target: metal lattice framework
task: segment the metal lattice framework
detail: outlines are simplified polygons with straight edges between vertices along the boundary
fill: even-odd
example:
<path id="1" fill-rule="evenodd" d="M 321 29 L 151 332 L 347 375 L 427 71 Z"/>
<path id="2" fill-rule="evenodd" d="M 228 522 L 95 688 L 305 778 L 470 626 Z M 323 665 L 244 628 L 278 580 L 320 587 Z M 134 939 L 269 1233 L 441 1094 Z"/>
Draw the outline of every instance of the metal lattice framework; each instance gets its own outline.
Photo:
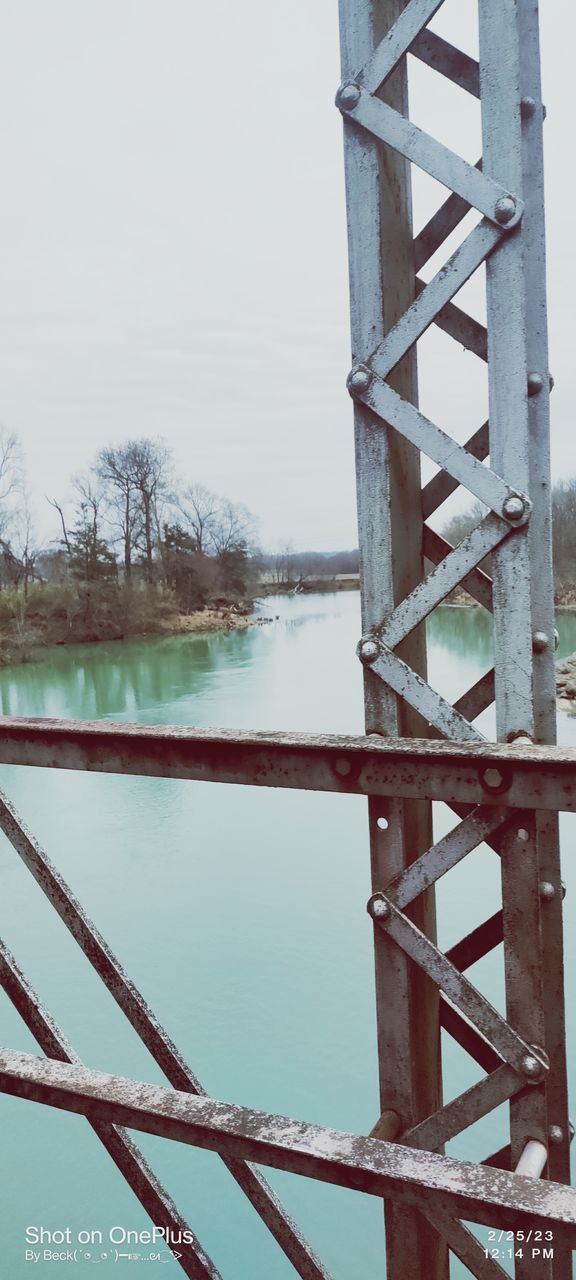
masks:
<path id="1" fill-rule="evenodd" d="M 216 1277 L 218 1272 L 123 1126 L 217 1151 L 301 1277 L 328 1275 L 251 1161 L 376 1195 L 424 1228 L 431 1222 L 475 1276 L 505 1276 L 500 1264 L 487 1257 L 461 1219 L 503 1228 L 553 1234 L 555 1260 L 576 1247 L 576 1192 L 558 1183 L 507 1171 L 505 1150 L 475 1166 L 430 1150 L 482 1113 L 487 1097 L 541 1098 L 549 1074 L 546 1059 L 505 1022 L 459 975 L 501 930 L 500 914 L 442 957 L 400 911 L 411 895 L 430 885 L 425 860 L 415 863 L 405 877 L 387 887 L 386 901 L 395 904 L 399 938 L 415 939 L 448 996 L 442 1019 L 489 1072 L 487 1089 L 472 1090 L 431 1117 L 428 1124 L 391 1141 L 392 1116 L 389 1112 L 370 1137 L 360 1137 L 222 1103 L 209 1097 L 67 885 L 5 797 L 0 798 L 0 827 L 162 1070 L 171 1088 L 161 1088 L 96 1072 L 83 1066 L 4 945 L 0 945 L 0 982 L 46 1055 L 43 1059 L 9 1050 L 0 1050 L 0 1089 L 7 1093 L 85 1115 L 153 1221 L 175 1233 L 190 1230 L 190 1243 L 178 1245 L 179 1263 L 189 1277 Z M 576 811 L 576 752 L 547 747 L 361 737 L 221 732 L 146 726 L 2 718 L 0 738 L 1 764 L 274 787 L 301 788 L 340 795 L 364 795 L 381 810 L 400 801 L 414 806 L 423 796 L 472 811 L 467 833 L 506 835 L 505 802 L 529 827 L 542 810 L 553 819 L 560 808 Z M 454 860 L 455 844 L 450 837 L 432 851 L 431 875 L 443 873 Z M 413 1276 L 419 1263 L 406 1253 Z"/>
<path id="2" fill-rule="evenodd" d="M 440 0 L 340 0 L 344 78 L 336 99 L 345 121 L 352 326 L 354 364 L 347 383 L 356 403 L 356 444 L 364 613 L 359 655 L 366 668 L 366 719 L 368 732 L 414 733 L 419 718 L 431 734 L 469 742 L 482 737 L 474 722 L 494 701 L 499 740 L 554 742 L 555 723 L 548 419 L 549 378 L 546 327 L 541 92 L 539 74 L 537 5 L 530 0 L 478 0 L 479 64 L 428 29 Z M 398 805 L 378 824 L 379 806 L 372 804 L 373 896 L 368 907 L 375 921 L 383 1112 L 396 1114 L 401 1143 L 434 1149 L 510 1098 L 510 1146 L 493 1160 L 515 1168 L 529 1140 L 538 1139 L 548 1150 L 549 1175 L 569 1180 L 569 1136 L 565 1080 L 558 828 L 538 816 L 528 822 L 506 809 L 455 809 L 461 821 L 435 846 L 426 835 L 427 812 L 415 819 Z M 416 343 L 433 323 L 488 364 L 489 418 L 461 445 L 417 408 Z M 459 586 L 492 614 L 495 666 L 452 705 L 426 682 L 423 622 Z M 432 885 L 483 840 L 499 853 L 502 869 L 502 910 L 446 957 L 434 946 Z M 484 156 L 475 167 L 408 119 L 406 55 L 408 51 L 480 101 Z M 433 1042 L 438 1019 L 488 1074 L 460 1099 L 438 1107 L 442 1081 Z M 405 1257 L 407 1230 L 422 1273 L 446 1275 L 445 1250 L 415 1219 L 400 1232 L 393 1209 L 388 1217 L 388 1271 L 393 1278 L 413 1274 Z M 459 486 L 489 509 L 470 534 L 453 548 L 430 527 L 428 519 Z M 465 978 L 461 971 L 503 941 L 507 1012 L 504 1020 Z M 412 240 L 410 165 L 421 168 L 451 193 L 422 231 Z M 485 265 L 487 327 L 454 305 L 461 287 Z M 472 209 L 479 220 L 428 283 L 416 276 Z M 420 493 L 419 453 L 441 469 Z M 433 1070 L 423 1077 L 413 1068 L 420 1034 Z M 540 1274 L 571 1275 L 571 1259 L 558 1256 Z M 383 999 L 392 968 L 397 972 L 396 1001 Z M 517 1260 L 517 1276 L 533 1273 L 531 1261 Z M 479 567 L 490 554 L 493 580 Z M 495 770 L 495 791 L 503 781 Z"/>
<path id="3" fill-rule="evenodd" d="M 187 1225 L 123 1126 L 216 1151 L 304 1280 L 327 1280 L 327 1273 L 252 1161 L 377 1195 L 385 1201 L 388 1280 L 447 1279 L 450 1250 L 481 1280 L 506 1275 L 464 1222 L 553 1234 L 553 1257 L 527 1250 L 516 1261 L 516 1276 L 568 1280 L 576 1237 L 576 1193 L 570 1189 L 563 994 L 562 917 L 557 811 L 576 808 L 576 754 L 554 748 L 555 706 L 548 444 L 548 403 L 540 97 L 537 14 L 533 0 L 479 0 L 479 64 L 427 29 L 442 0 L 341 0 L 343 83 L 336 97 L 345 125 L 354 363 L 348 385 L 354 399 L 364 635 L 358 649 L 365 670 L 366 736 L 337 738 L 2 719 L 0 763 L 366 794 L 369 806 L 373 893 L 368 905 L 374 923 L 381 1115 L 369 1137 L 346 1134 L 221 1103 L 209 1097 L 67 885 L 6 799 L 0 797 L 0 827 L 162 1070 L 168 1089 L 106 1075 L 84 1067 L 5 947 L 0 946 L 0 982 L 34 1035 L 45 1058 L 4 1050 L 0 1055 L 1 1090 L 85 1115 L 154 1222 L 178 1233 Z M 489 418 L 462 446 L 418 410 L 415 347 L 433 323 L 488 364 Z M 460 585 L 493 616 L 495 666 L 452 705 L 427 683 L 424 621 Z M 473 166 L 412 124 L 408 115 L 406 56 L 408 51 L 481 101 L 484 144 L 483 163 Z M 502 908 L 444 954 L 436 944 L 433 886 L 482 842 L 492 847 L 502 866 Z M 510 1103 L 510 1142 L 478 1165 L 445 1156 L 445 1144 L 505 1101 Z M 429 517 L 461 485 L 489 511 L 456 548 L 430 528 Z M 444 1104 L 442 1097 L 440 1028 L 448 1032 L 483 1070 L 481 1082 Z M 417 164 L 451 192 L 419 236 L 413 239 L 409 165 Z M 464 974 L 476 961 L 503 943 L 506 1017 Z M 487 328 L 456 306 L 454 296 L 484 263 L 487 277 Z M 428 284 L 416 276 L 473 208 L 479 221 Z M 219 1276 L 191 1229 L 189 1242 L 178 1246 L 180 1265 L 189 1277 Z M 432 841 L 431 801 L 449 804 L 456 824 L 440 841 Z M 487 744 L 473 722 L 495 701 L 499 744 Z M 439 471 L 421 491 L 419 453 L 435 461 Z M 479 566 L 490 555 L 493 579 Z"/>

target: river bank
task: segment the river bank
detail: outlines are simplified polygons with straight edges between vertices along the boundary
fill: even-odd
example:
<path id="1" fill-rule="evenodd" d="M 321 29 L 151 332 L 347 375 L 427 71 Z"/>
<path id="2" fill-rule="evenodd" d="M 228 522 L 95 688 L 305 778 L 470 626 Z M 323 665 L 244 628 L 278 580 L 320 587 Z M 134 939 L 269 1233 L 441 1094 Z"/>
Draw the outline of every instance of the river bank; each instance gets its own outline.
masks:
<path id="1" fill-rule="evenodd" d="M 85 633 L 71 630 L 67 633 L 61 628 L 22 628 L 0 636 L 0 667 L 14 666 L 41 660 L 44 653 L 57 648 L 85 644 L 97 646 L 111 641 L 126 642 L 189 634 L 210 634 L 240 630 L 263 626 L 272 621 L 272 617 L 256 615 L 252 603 L 214 606 L 188 613 L 159 611 L 155 620 L 147 618 L 145 625 L 122 629 L 118 626 L 102 628 L 97 634 L 89 630 Z"/>

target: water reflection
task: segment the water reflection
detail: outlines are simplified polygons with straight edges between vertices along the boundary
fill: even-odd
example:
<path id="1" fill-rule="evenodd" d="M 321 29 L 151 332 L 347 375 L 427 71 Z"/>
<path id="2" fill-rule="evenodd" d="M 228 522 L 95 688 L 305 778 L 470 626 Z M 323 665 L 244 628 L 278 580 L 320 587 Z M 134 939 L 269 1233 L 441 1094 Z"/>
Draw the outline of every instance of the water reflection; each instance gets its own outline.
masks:
<path id="1" fill-rule="evenodd" d="M 200 694 L 216 673 L 223 668 L 241 665 L 251 649 L 252 641 L 245 631 L 231 634 L 193 637 L 185 635 L 159 639 L 60 647 L 43 652 L 38 661 L 3 669 L 0 673 L 0 708 L 3 715 L 69 716 L 73 718 L 92 719 L 122 717 L 140 719 L 143 708 L 159 708 L 183 696 Z"/>

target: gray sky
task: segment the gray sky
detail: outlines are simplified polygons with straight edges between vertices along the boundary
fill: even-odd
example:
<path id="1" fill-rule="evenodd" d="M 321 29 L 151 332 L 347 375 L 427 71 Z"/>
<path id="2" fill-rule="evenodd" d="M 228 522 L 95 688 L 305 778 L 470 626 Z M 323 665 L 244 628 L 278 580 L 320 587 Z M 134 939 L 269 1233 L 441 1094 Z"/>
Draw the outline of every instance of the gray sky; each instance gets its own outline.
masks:
<path id="1" fill-rule="evenodd" d="M 296 547 L 339 548 L 356 544 L 351 405 L 344 386 L 349 363 L 346 244 L 340 119 L 333 103 L 339 68 L 337 0 L 293 0 L 285 6 L 261 0 L 29 0 L 0 0 L 0 115 L 3 125 L 0 231 L 1 421 L 22 438 L 40 532 L 57 534 L 43 494 L 66 495 L 68 476 L 86 466 L 98 445 L 142 434 L 162 435 L 173 447 L 184 478 L 199 481 L 250 507 L 259 519 L 263 546 L 291 540 Z M 565 106 L 572 83 L 575 21 L 571 7 L 547 0 L 542 6 L 547 158 L 549 263 L 555 474 L 576 473 L 576 445 L 572 421 L 576 376 L 571 318 L 574 276 L 571 152 Z M 432 333 L 419 344 L 423 409 L 464 440 L 485 417 L 485 375 L 472 356 L 462 355 L 456 368 L 454 345 Z M 474 162 L 480 153 L 478 106 L 422 67 L 413 74 L 414 118 Z M 433 25 L 470 52 L 476 52 L 473 0 L 448 0 Z M 432 182 L 418 178 L 414 191 L 417 226 L 446 193 Z M 482 302 L 477 284 L 460 295 L 479 316 Z"/>

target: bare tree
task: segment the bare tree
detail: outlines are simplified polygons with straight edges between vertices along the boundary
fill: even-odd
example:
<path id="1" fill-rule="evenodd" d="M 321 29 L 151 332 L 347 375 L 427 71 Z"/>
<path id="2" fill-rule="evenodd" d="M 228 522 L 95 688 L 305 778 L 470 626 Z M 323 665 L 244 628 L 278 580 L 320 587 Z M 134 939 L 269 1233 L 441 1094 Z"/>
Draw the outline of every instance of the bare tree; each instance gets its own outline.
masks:
<path id="1" fill-rule="evenodd" d="M 142 532 L 142 516 L 140 506 L 140 495 L 136 484 L 135 473 L 134 445 L 129 443 L 118 447 L 109 446 L 100 450 L 97 456 L 94 468 L 95 473 L 105 486 L 109 505 L 110 523 L 119 530 L 123 551 L 123 565 L 126 578 L 130 578 L 132 570 L 132 556 Z"/>
<path id="2" fill-rule="evenodd" d="M 213 547 L 212 533 L 220 511 L 221 501 L 218 497 L 202 484 L 196 483 L 186 489 L 178 503 L 178 508 L 185 520 L 187 526 L 195 540 L 197 549 L 200 554 L 207 554 Z"/>
<path id="3" fill-rule="evenodd" d="M 36 561 L 41 552 L 41 548 L 38 543 L 30 505 L 30 495 L 27 488 L 23 488 L 21 496 L 22 500 L 13 522 L 13 529 L 10 549 L 19 569 L 17 585 L 22 583 L 24 603 L 28 600 L 29 583 L 37 576 L 36 569 Z"/>
<path id="4" fill-rule="evenodd" d="M 138 496 L 142 519 L 141 545 L 143 553 L 146 577 L 149 583 L 153 580 L 153 565 L 154 547 L 160 522 L 159 506 L 162 500 L 170 496 L 169 486 L 171 466 L 171 453 L 161 440 L 145 439 L 132 441 L 126 446 L 130 456 L 130 475 L 134 491 Z"/>
<path id="5" fill-rule="evenodd" d="M 63 506 L 54 498 L 47 498 L 47 500 L 51 506 L 53 506 L 58 513 L 60 518 L 63 536 L 63 542 L 67 552 L 69 555 L 71 550 L 69 537 L 63 509 Z"/>
<path id="6" fill-rule="evenodd" d="M 23 483 L 23 475 L 24 471 L 21 447 L 18 437 L 15 433 L 10 433 L 4 426 L 0 426 L 0 508 L 3 510 L 8 500 L 21 490 Z"/>
<path id="7" fill-rule="evenodd" d="M 24 468 L 21 446 L 17 435 L 8 431 L 4 426 L 0 426 L 0 536 L 5 544 L 10 541 L 11 528 L 16 512 L 21 508 L 21 499 L 25 483 Z"/>
<path id="8" fill-rule="evenodd" d="M 228 552 L 241 550 L 247 553 L 253 549 L 255 540 L 255 523 L 254 518 L 246 507 L 240 504 L 235 504 L 226 499 L 220 499 L 217 513 L 210 530 L 210 538 L 212 547 L 216 555 L 220 557 Z"/>

